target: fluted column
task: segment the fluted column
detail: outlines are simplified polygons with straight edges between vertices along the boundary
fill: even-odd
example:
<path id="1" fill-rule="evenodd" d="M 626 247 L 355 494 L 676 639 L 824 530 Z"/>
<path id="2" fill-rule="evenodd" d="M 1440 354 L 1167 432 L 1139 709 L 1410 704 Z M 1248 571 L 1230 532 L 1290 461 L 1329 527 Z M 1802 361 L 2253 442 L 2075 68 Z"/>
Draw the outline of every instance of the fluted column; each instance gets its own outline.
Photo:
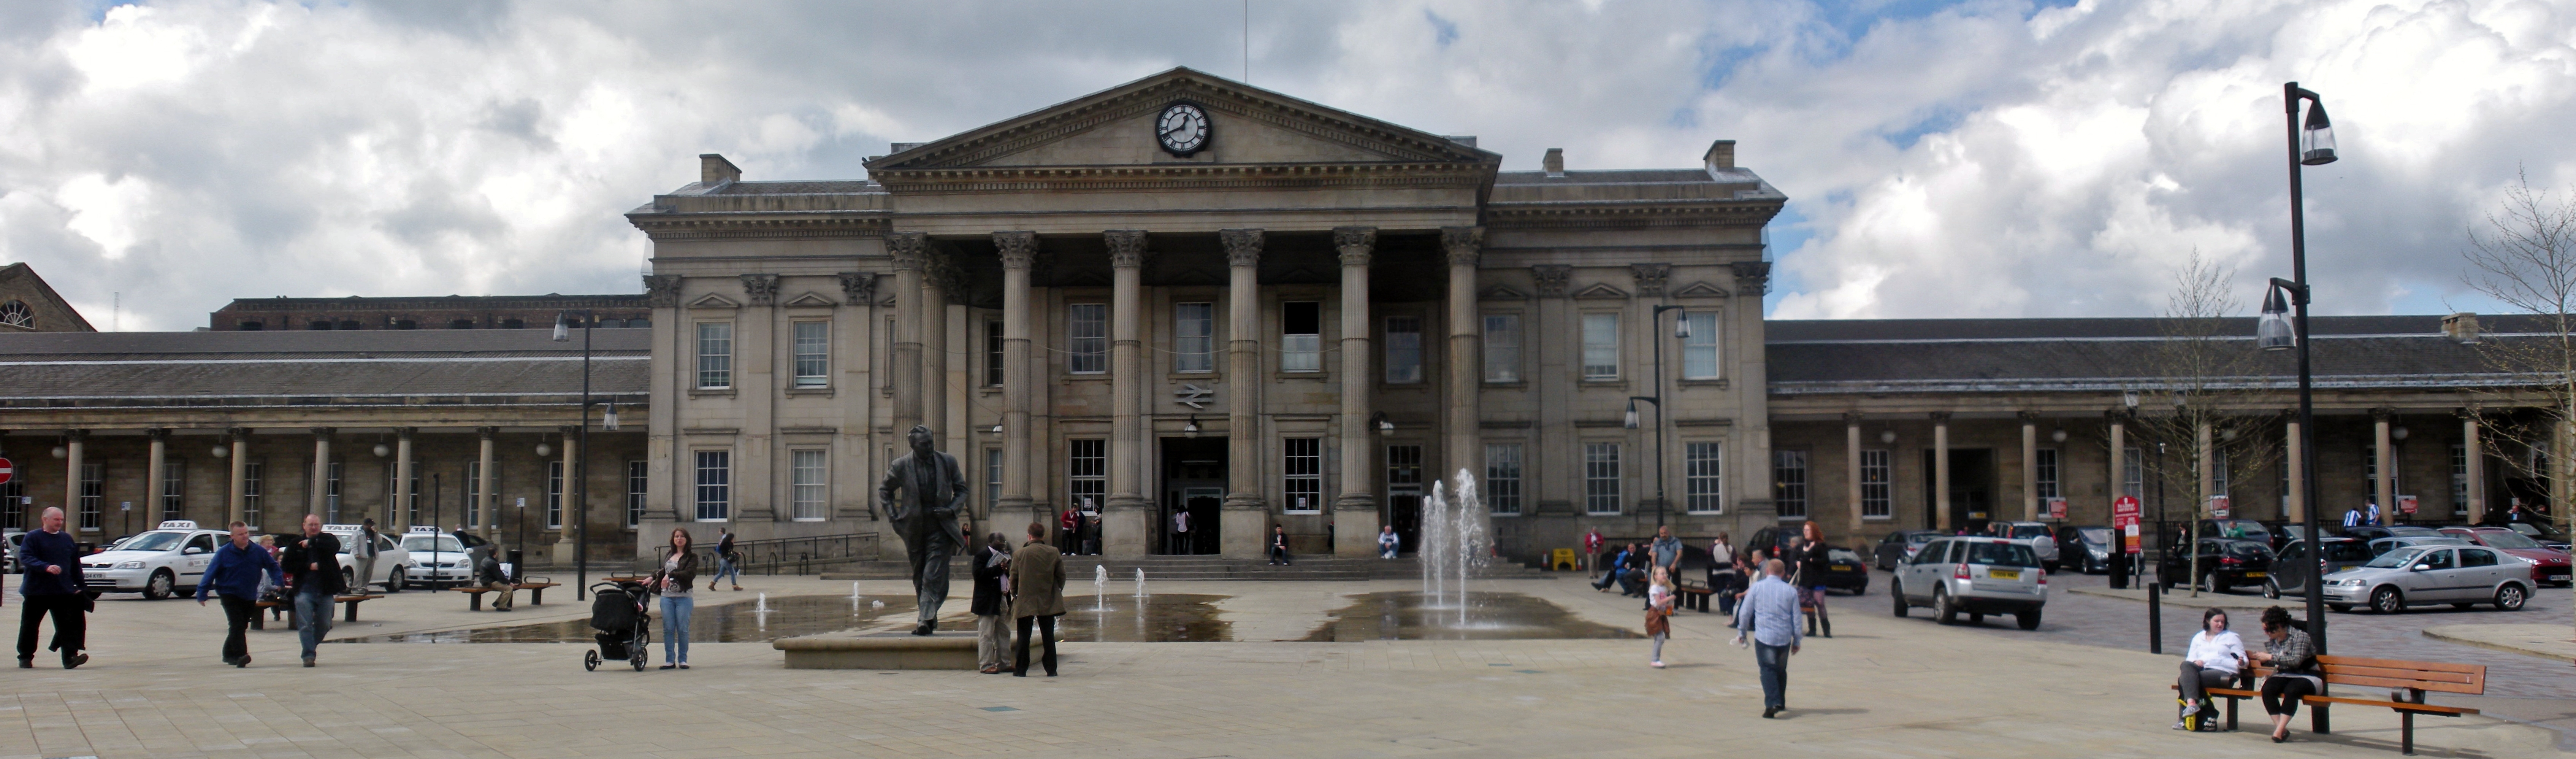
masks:
<path id="1" fill-rule="evenodd" d="M 2217 495 L 2214 465 L 2216 458 L 2213 448 L 2214 437 L 2212 425 L 2204 420 L 2195 423 L 2195 443 L 2197 448 L 2196 469 L 2198 476 L 2197 486 L 2200 503 L 2195 509 L 2195 513 L 2210 509 L 2213 497 Z"/>
<path id="2" fill-rule="evenodd" d="M 1032 510 L 1030 470 L 1034 459 L 1031 447 L 1031 407 L 1036 376 L 1031 367 L 1031 273 L 1038 249 L 1033 231 L 1005 231 L 992 234 L 1003 267 L 1004 401 L 1004 465 L 1001 505 L 1006 512 L 1015 514 Z"/>
<path id="3" fill-rule="evenodd" d="M 1858 413 L 1846 413 L 1843 417 L 1846 427 L 1846 452 L 1845 459 L 1847 502 L 1850 524 L 1850 535 L 1859 536 L 1865 521 L 1861 458 L 1863 447 L 1861 425 L 1862 415 Z"/>
<path id="4" fill-rule="evenodd" d="M 965 439 L 963 426 L 950 423 L 948 315 L 951 296 L 951 269 L 939 254 L 925 246 L 922 258 L 922 273 L 919 299 L 919 335 L 921 366 L 919 372 L 921 418 L 932 428 L 943 449 L 965 457 L 957 442 Z"/>
<path id="5" fill-rule="evenodd" d="M 165 501 L 166 455 L 168 430 L 160 428 L 146 430 L 149 441 L 146 478 L 145 513 L 160 515 L 156 521 L 185 518 L 167 513 L 163 505 Z M 11 505 L 0 508 L 10 508 L 15 506 Z"/>
<path id="6" fill-rule="evenodd" d="M 1112 346 L 1112 437 L 1109 455 L 1109 497 L 1101 525 L 1104 555 L 1139 556 L 1147 554 L 1149 525 L 1141 489 L 1144 434 L 1142 427 L 1142 393 L 1147 379 L 1142 342 L 1143 310 L 1140 272 L 1148 248 L 1145 230 L 1109 230 L 1103 233 L 1113 273 L 1113 290 L 1111 314 Z"/>
<path id="7" fill-rule="evenodd" d="M 2125 494 L 2125 418 L 2116 413 L 2108 415 L 2109 425 L 2109 444 L 2108 483 L 2106 490 L 2110 495 L 2108 501 L 2113 502 Z"/>
<path id="8" fill-rule="evenodd" d="M 2024 507 L 2024 520 L 2035 521 L 2041 517 L 2041 504 L 2037 489 L 2036 455 L 2037 451 L 2036 414 L 2027 411 L 2017 414 L 2021 423 L 2022 455 L 2022 487 Z"/>
<path id="9" fill-rule="evenodd" d="M 327 499 L 328 469 L 335 429 L 327 427 L 316 427 L 309 430 L 314 437 L 314 456 L 308 494 L 308 513 L 324 515 L 326 522 L 337 521 L 337 516 L 328 509 Z"/>
<path id="10" fill-rule="evenodd" d="M 86 527 L 81 507 L 82 470 L 84 461 L 86 430 L 73 429 L 65 431 L 66 465 L 67 472 L 65 510 L 69 516 L 69 523 L 76 529 Z M 103 527 L 104 517 L 102 513 L 100 522 Z"/>
<path id="11" fill-rule="evenodd" d="M 247 440 L 250 430 L 245 428 L 234 428 L 227 431 L 229 474 L 226 523 L 243 520 L 246 506 L 245 486 L 247 475 Z"/>
<path id="12" fill-rule="evenodd" d="M 496 486 L 495 454 L 497 427 L 483 427 L 478 429 L 478 479 L 472 484 L 480 518 L 482 536 L 496 539 L 499 535 L 498 494 Z"/>
<path id="13" fill-rule="evenodd" d="M 1339 492 L 1333 503 L 1334 552 L 1339 556 L 1371 556 L 1381 521 L 1371 484 L 1373 431 L 1368 423 L 1372 415 L 1370 268 L 1376 230 L 1371 227 L 1340 227 L 1332 230 L 1341 265 L 1341 383 L 1339 445 Z"/>
<path id="14" fill-rule="evenodd" d="M 1481 371 L 1477 356 L 1477 305 L 1475 285 L 1483 235 L 1482 227 L 1443 227 L 1440 234 L 1447 261 L 1448 344 L 1446 410 L 1446 470 L 1433 473 L 1445 478 L 1464 468 L 1480 479 L 1484 473 L 1481 468 L 1482 446 L 1479 432 Z"/>
<path id="15" fill-rule="evenodd" d="M 1262 229 L 1219 230 L 1229 263 L 1229 334 L 1228 371 L 1224 384 L 1229 422 L 1228 492 L 1221 521 L 1221 554 L 1246 559 L 1260 554 L 1263 534 L 1267 532 L 1266 513 L 1261 497 L 1262 436 L 1258 424 L 1263 348 L 1259 336 L 1260 296 L 1257 285 L 1257 271 L 1264 240 Z"/>
<path id="16" fill-rule="evenodd" d="M 899 438 L 925 419 L 923 405 L 922 306 L 923 258 L 927 236 L 918 232 L 898 232 L 887 235 L 885 242 L 895 267 L 896 334 L 892 352 L 891 378 L 893 386 L 892 431 Z"/>
<path id="17" fill-rule="evenodd" d="M 2463 446 L 2464 480 L 2463 487 L 2469 525 L 2484 523 L 2487 508 L 2483 477 L 2483 449 L 2480 418 L 2474 410 L 2463 410 Z"/>

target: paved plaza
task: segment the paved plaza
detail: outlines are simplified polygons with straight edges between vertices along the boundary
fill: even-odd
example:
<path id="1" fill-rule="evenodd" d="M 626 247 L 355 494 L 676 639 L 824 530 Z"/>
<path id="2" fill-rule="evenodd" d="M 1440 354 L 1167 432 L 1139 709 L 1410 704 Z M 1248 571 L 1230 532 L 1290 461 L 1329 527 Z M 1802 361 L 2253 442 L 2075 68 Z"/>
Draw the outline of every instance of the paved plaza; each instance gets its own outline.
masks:
<path id="1" fill-rule="evenodd" d="M 2042 631 L 1944 626 L 1889 616 L 1882 575 L 1866 597 L 1835 597 L 1835 639 L 1813 641 L 1792 663 L 1789 713 L 1763 721 L 1753 661 L 1713 614 L 1682 613 L 1662 671 L 1647 668 L 1645 640 L 1273 642 L 1303 637 L 1353 594 L 1416 589 L 1406 582 L 1155 582 L 1154 592 L 1217 595 L 1235 642 L 1067 644 L 1063 677 L 1022 679 L 961 672 L 788 671 L 768 643 L 696 644 L 693 671 L 581 670 L 579 644 L 326 644 L 317 669 L 295 667 L 294 635 L 279 625 L 252 635 L 255 664 L 243 670 L 217 664 L 221 612 L 187 602 L 103 598 L 93 619 L 93 662 L 78 670 L 11 670 L 0 708 L 0 757 L 793 756 L 1461 756 L 1494 757 L 1767 755 L 1861 757 L 2396 756 L 2397 717 L 2380 709 L 2338 709 L 2337 733 L 2274 746 L 2258 730 L 2199 736 L 2169 731 L 2174 657 L 2131 650 L 2120 616 L 2143 638 L 2142 603 L 2059 592 Z M 335 638 L 584 618 L 587 609 L 564 592 L 508 615 L 468 611 L 458 594 L 410 592 L 371 602 Z M 2558 754 L 2559 734 L 2506 718 L 2423 719 L 2417 737 L 2424 756 L 2518 757 Z M 1572 577 L 1482 582 L 1479 588 L 1545 598 L 1590 621 L 1638 629 L 1637 601 L 1599 592 Z M 743 593 L 701 593 L 701 605 L 851 592 L 850 583 L 758 576 Z M 2523 683 L 2507 666 L 2548 673 L 2549 661 L 2428 640 L 2437 649 L 2407 650 L 2406 656 L 2489 662 L 2499 683 Z M 2368 640 L 2366 615 L 2337 615 L 2344 653 Z M 2563 712 L 2576 700 L 2557 697 L 2481 699 Z M 2552 606 L 2512 616 L 2518 622 L 2567 621 L 2561 592 Z M 902 583 L 865 582 L 860 592 L 895 599 Z M 2475 622 L 2478 615 L 2425 615 L 2425 624 Z"/>

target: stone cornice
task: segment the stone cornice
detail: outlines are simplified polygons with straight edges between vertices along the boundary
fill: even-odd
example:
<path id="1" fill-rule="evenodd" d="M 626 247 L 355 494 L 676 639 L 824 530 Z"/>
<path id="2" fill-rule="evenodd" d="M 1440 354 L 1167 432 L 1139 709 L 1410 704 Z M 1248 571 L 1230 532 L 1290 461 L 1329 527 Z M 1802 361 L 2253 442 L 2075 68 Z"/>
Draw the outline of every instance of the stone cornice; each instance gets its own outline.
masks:
<path id="1" fill-rule="evenodd" d="M 889 221 L 884 214 L 861 217 L 793 218 L 762 218 L 731 215 L 694 215 L 670 217 L 637 214 L 629 216 L 630 222 L 655 242 L 718 239 L 848 239 L 877 237 L 885 232 Z"/>
<path id="2" fill-rule="evenodd" d="M 1339 188 L 1376 189 L 1481 189 L 1491 176 L 1490 167 L 1439 163 L 1268 163 L 1260 164 L 1161 164 L 1128 166 L 982 167 L 879 171 L 871 175 L 896 195 L 919 194 L 1189 190 L 1251 190 Z"/>
<path id="3" fill-rule="evenodd" d="M 1785 201 L 1768 199 L 1751 201 L 1637 201 L 1582 203 L 1517 203 L 1495 202 L 1486 204 L 1487 226 L 1519 228 L 1542 227 L 1555 228 L 1651 227 L 1700 226 L 1757 226 L 1768 223 L 1782 208 Z"/>

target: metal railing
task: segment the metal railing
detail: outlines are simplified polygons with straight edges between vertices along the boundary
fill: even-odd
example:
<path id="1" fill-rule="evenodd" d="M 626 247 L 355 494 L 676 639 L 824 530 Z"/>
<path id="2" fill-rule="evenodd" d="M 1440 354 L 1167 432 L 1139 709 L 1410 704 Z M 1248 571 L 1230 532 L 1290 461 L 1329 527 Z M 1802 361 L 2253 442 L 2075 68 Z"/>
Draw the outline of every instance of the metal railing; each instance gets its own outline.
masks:
<path id="1" fill-rule="evenodd" d="M 869 533 L 747 540 L 735 542 L 735 551 L 741 558 L 740 570 L 747 574 L 812 574 L 830 565 L 879 560 L 879 535 Z M 715 564 L 711 555 L 702 572 L 711 572 Z"/>

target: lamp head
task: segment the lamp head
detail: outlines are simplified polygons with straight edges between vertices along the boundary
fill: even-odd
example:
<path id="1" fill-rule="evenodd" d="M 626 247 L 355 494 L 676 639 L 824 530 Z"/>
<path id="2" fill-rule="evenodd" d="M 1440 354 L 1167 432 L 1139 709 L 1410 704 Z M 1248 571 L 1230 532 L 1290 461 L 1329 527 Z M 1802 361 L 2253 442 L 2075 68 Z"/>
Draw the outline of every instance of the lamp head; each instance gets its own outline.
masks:
<path id="1" fill-rule="evenodd" d="M 568 314 L 560 311 L 553 327 L 552 340 L 558 342 L 566 342 L 569 338 Z"/>
<path id="2" fill-rule="evenodd" d="M 2300 164 L 2312 166 L 2328 164 L 2337 160 L 2335 139 L 2329 119 L 2320 99 L 2309 93 L 2310 105 L 2300 136 Z"/>
<path id="3" fill-rule="evenodd" d="M 1691 335 L 1689 314 L 1686 310 L 1677 314 L 1674 336 L 1678 339 L 1688 339 Z"/>
<path id="4" fill-rule="evenodd" d="M 2257 322 L 2257 344 L 2259 349 L 2269 351 L 2287 350 L 2296 347 L 2297 342 L 2295 328 L 2289 317 L 2289 309 L 2282 291 L 2279 287 L 2268 287 Z"/>
<path id="5" fill-rule="evenodd" d="M 534 447 L 535 454 L 541 458 L 550 457 L 553 451 L 553 447 L 545 443 L 540 443 Z"/>
<path id="6" fill-rule="evenodd" d="M 1626 407 L 1623 426 L 1628 429 L 1637 429 L 1639 426 L 1638 414 L 1635 401 L 1631 399 Z"/>
<path id="7" fill-rule="evenodd" d="M 613 401 L 607 404 L 602 423 L 602 429 L 609 431 L 615 431 L 619 429 L 619 419 L 616 407 Z"/>
<path id="8" fill-rule="evenodd" d="M 2068 438 L 2068 434 L 2064 429 L 2060 428 L 2054 430 L 2051 434 L 2052 441 L 2059 443 L 2065 442 Z"/>
<path id="9" fill-rule="evenodd" d="M 1897 438 L 1897 434 L 1891 429 L 1883 430 L 1879 437 L 1882 444 L 1893 444 Z"/>
<path id="10" fill-rule="evenodd" d="M 1193 415 L 1186 423 L 1182 430 L 1187 438 L 1197 438 L 1202 430 Z"/>

